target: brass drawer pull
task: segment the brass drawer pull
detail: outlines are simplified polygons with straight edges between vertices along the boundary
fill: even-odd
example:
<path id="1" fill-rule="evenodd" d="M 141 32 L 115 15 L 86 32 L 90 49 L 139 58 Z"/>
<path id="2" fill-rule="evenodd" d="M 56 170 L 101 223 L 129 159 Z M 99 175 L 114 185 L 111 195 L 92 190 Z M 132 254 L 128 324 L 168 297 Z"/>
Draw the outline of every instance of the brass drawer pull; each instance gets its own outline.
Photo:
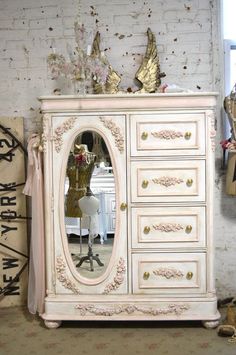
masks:
<path id="1" fill-rule="evenodd" d="M 191 233 L 192 230 L 192 226 L 191 225 L 187 225 L 185 231 L 187 233 Z"/>
<path id="2" fill-rule="evenodd" d="M 186 277 L 186 279 L 191 280 L 193 276 L 193 272 L 189 271 L 191 272 L 187 272 Z"/>
<path id="3" fill-rule="evenodd" d="M 186 140 L 189 140 L 191 137 L 191 132 L 186 132 L 184 137 L 185 137 Z"/>
<path id="4" fill-rule="evenodd" d="M 191 187 L 193 183 L 193 179 L 187 179 L 186 184 L 188 187 Z"/>
<path id="5" fill-rule="evenodd" d="M 148 184 L 149 184 L 148 180 L 143 180 L 142 184 L 142 188 L 147 188 Z"/>
<path id="6" fill-rule="evenodd" d="M 144 272 L 143 277 L 144 280 L 148 280 L 150 276 L 150 273 L 148 272 Z"/>
<path id="7" fill-rule="evenodd" d="M 141 136 L 142 141 L 143 140 L 146 140 L 148 137 L 148 133 L 147 132 L 143 132 Z"/>
<path id="8" fill-rule="evenodd" d="M 150 227 L 149 226 L 145 226 L 143 231 L 145 235 L 146 234 L 149 234 L 150 230 Z"/>
<path id="9" fill-rule="evenodd" d="M 127 204 L 125 203 L 121 203 L 120 208 L 122 211 L 126 210 L 127 206 Z"/>

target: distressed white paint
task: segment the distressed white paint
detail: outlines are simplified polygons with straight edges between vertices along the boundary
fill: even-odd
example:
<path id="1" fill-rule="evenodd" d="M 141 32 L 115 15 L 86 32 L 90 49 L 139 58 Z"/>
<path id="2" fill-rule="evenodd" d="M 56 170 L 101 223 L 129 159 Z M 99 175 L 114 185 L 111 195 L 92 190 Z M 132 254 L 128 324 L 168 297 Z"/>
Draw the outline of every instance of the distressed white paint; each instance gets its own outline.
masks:
<path id="1" fill-rule="evenodd" d="M 211 321 L 215 327 L 219 318 L 215 288 L 213 261 L 214 257 L 213 234 L 213 183 L 214 171 L 213 162 L 214 154 L 213 129 L 212 125 L 216 97 L 215 93 L 182 94 L 168 95 L 163 94 L 143 95 L 139 94 L 119 95 L 91 95 L 86 97 L 66 96 L 41 98 L 43 112 L 45 116 L 45 174 L 44 179 L 46 188 L 45 199 L 46 211 L 45 215 L 47 244 L 46 251 L 47 258 L 46 267 L 48 295 L 45 300 L 45 313 L 41 316 L 46 320 L 45 325 L 50 327 L 59 325 L 60 321 L 68 319 L 77 320 L 171 320 L 180 319 Z M 116 226 L 112 256 L 104 274 L 96 279 L 82 277 L 74 265 L 68 251 L 64 222 L 64 181 L 67 158 L 73 141 L 78 134 L 86 130 L 94 130 L 102 135 L 107 144 L 114 171 L 116 194 Z M 189 155 L 187 160 L 182 148 L 174 156 L 166 156 L 157 148 L 151 158 L 147 149 L 146 155 L 138 153 L 134 158 L 131 154 L 132 136 L 141 132 L 130 132 L 132 119 L 139 115 L 141 124 L 145 119 L 147 110 L 157 124 L 170 117 L 178 109 L 187 114 L 191 123 L 191 114 L 195 117 L 204 113 L 204 128 L 202 133 L 206 149 L 204 155 Z M 134 246 L 136 238 L 134 224 L 137 220 L 131 218 L 135 207 L 147 212 L 153 207 L 161 207 L 164 214 L 170 214 L 174 207 L 190 208 L 198 207 L 205 208 L 206 216 L 204 225 L 198 220 L 194 229 L 200 228 L 206 237 L 202 244 L 190 241 L 176 249 L 179 239 L 168 245 L 161 243 L 147 245 L 145 249 L 141 249 L 139 242 Z M 174 168 L 184 182 L 184 187 L 178 190 L 168 185 L 157 189 L 152 184 L 147 192 L 139 193 L 139 189 L 142 184 L 142 179 L 149 179 L 148 173 L 139 180 L 138 169 L 144 174 L 148 165 L 156 175 L 158 169 L 168 176 L 172 176 Z M 125 266 L 124 273 L 121 278 L 116 273 L 118 263 L 121 258 Z M 104 296 L 104 292 L 116 281 L 119 287 L 112 288 L 110 293 Z M 191 184 L 186 184 L 186 175 L 194 180 Z M 188 168 L 198 172 L 189 176 Z M 189 223 L 189 218 L 181 216 L 185 224 Z M 173 122 L 173 130 L 178 129 L 178 122 Z M 73 125 L 68 126 L 68 122 L 73 116 Z M 59 140 L 55 135 L 59 129 Z M 126 208 L 119 207 L 125 202 Z M 47 135 L 50 131 L 54 138 Z M 51 320 L 57 323 L 50 324 Z"/>

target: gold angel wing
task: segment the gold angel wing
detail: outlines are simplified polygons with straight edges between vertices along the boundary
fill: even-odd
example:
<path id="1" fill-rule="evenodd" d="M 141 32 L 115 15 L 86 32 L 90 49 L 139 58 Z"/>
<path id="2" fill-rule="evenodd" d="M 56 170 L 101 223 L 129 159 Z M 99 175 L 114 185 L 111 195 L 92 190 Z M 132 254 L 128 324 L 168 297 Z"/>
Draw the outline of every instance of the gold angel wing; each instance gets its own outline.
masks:
<path id="1" fill-rule="evenodd" d="M 105 84 L 98 83 L 95 79 L 93 82 L 94 93 L 98 94 L 107 93 L 111 94 L 116 93 L 120 90 L 119 89 L 118 87 L 121 80 L 121 78 L 117 73 L 111 66 L 108 61 L 105 55 L 101 56 L 100 45 L 100 34 L 98 31 L 96 34 L 93 42 L 91 56 L 98 59 L 106 65 L 108 66 L 108 73 L 107 78 Z"/>
<path id="2" fill-rule="evenodd" d="M 148 42 L 145 55 L 143 61 L 141 65 L 136 73 L 135 77 L 142 85 L 141 90 L 138 92 L 149 93 L 156 92 L 158 88 L 161 84 L 161 77 L 165 77 L 165 73 L 160 73 L 160 67 L 157 50 L 155 37 L 149 27 L 147 33 L 148 38 Z"/>

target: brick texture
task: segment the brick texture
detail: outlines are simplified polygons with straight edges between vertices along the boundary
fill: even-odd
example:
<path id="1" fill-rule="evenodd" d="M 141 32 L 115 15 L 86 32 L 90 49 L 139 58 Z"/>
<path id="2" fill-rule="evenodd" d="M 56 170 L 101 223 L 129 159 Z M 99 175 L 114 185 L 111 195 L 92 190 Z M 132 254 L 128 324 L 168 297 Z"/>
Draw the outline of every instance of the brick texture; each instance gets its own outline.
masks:
<path id="1" fill-rule="evenodd" d="M 156 35 L 157 45 L 159 53 L 161 68 L 167 75 L 162 81 L 171 84 L 177 84 L 188 89 L 206 91 L 215 89 L 212 74 L 212 12 L 211 1 L 188 0 L 185 2 L 177 0 L 161 1 L 148 0 L 144 1 L 112 0 L 92 0 L 88 2 L 84 0 L 70 0 L 66 2 L 59 0 L 40 0 L 36 2 L 32 0 L 12 1 L 0 0 L 0 70 L 1 78 L 0 87 L 1 97 L 0 102 L 3 115 L 15 115 L 16 113 L 25 117 L 25 126 L 27 133 L 32 126 L 30 121 L 35 120 L 34 113 L 38 108 L 37 96 L 44 94 L 50 94 L 59 86 L 66 94 L 73 90 L 67 82 L 51 80 L 46 63 L 46 57 L 51 52 L 52 42 L 56 45 L 57 51 L 67 55 L 66 46 L 68 42 L 75 47 L 73 25 L 75 18 L 86 24 L 86 30 L 94 34 L 98 29 L 101 34 L 101 46 L 113 66 L 122 76 L 121 86 L 126 90 L 129 86 L 135 89 L 134 77 L 144 55 L 147 41 L 146 31 L 149 26 Z M 12 93 L 16 93 L 16 98 L 12 99 Z M 32 105 L 35 111 L 29 110 Z"/>

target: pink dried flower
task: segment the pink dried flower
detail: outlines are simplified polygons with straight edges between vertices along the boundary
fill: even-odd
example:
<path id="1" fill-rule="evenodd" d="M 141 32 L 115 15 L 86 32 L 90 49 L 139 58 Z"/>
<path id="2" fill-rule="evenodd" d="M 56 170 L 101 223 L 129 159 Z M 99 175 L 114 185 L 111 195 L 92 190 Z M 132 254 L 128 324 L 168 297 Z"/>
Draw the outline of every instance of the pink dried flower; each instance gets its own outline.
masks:
<path id="1" fill-rule="evenodd" d="M 73 81 L 83 81 L 88 79 L 92 79 L 98 83 L 104 85 L 106 82 L 109 71 L 109 66 L 106 61 L 103 57 L 93 57 L 86 54 L 86 33 L 85 28 L 83 24 L 81 26 L 77 21 L 74 26 L 75 34 L 75 40 L 77 44 L 76 51 L 76 55 L 72 54 L 72 50 L 70 49 L 71 53 L 69 53 L 70 60 L 68 63 L 65 59 L 64 56 L 53 53 L 48 56 L 47 61 L 50 70 L 54 79 L 55 79 L 61 76 L 68 77 Z"/>

